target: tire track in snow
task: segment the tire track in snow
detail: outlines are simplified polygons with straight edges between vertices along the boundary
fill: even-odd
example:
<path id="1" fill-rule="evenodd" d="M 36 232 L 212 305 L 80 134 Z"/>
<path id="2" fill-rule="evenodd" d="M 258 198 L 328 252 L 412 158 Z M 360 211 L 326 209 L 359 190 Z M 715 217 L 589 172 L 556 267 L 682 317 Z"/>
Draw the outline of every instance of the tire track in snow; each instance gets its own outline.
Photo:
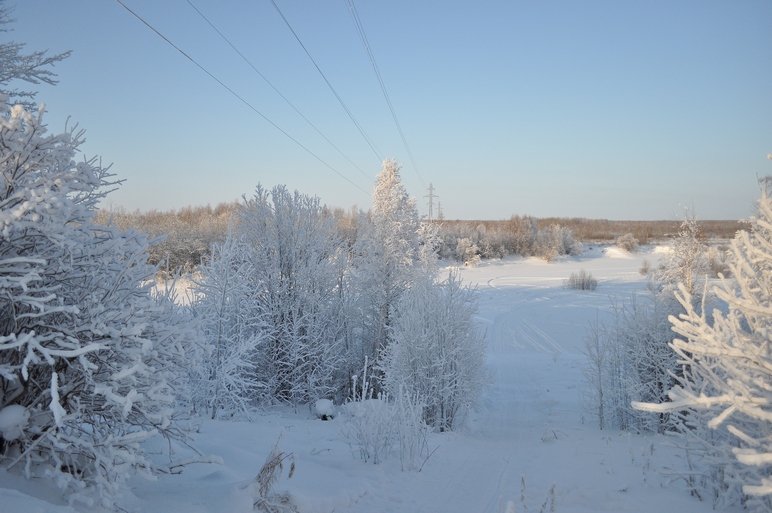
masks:
<path id="1" fill-rule="evenodd" d="M 468 451 L 452 468 L 444 467 L 441 481 L 434 481 L 435 492 L 428 498 L 418 503 L 415 510 L 430 513 L 446 513 L 452 511 L 471 511 L 482 513 L 504 513 L 509 501 L 518 504 L 520 478 L 529 472 L 526 462 L 532 445 L 538 440 L 546 418 L 542 403 L 543 397 L 534 398 L 534 384 L 529 381 L 528 374 L 513 369 L 523 369 L 522 355 L 526 354 L 528 362 L 542 354 L 568 354 L 567 350 L 550 334 L 547 326 L 540 326 L 545 307 L 549 309 L 554 297 L 553 290 L 540 287 L 509 285 L 516 282 L 510 277 L 488 279 L 489 294 L 482 295 L 480 307 L 485 307 L 477 319 L 488 324 L 489 365 L 494 371 L 494 383 L 483 398 L 490 420 L 487 424 L 489 430 L 472 440 L 467 440 L 463 450 Z M 509 286 L 499 287 L 495 281 L 507 281 Z"/>
<path id="2" fill-rule="evenodd" d="M 531 349 L 543 352 L 567 354 L 566 350 L 552 337 L 526 318 L 530 308 L 523 306 L 522 308 L 511 310 L 498 314 L 494 320 L 491 340 L 494 354 L 498 354 L 507 349 L 515 349 L 522 350 Z"/>

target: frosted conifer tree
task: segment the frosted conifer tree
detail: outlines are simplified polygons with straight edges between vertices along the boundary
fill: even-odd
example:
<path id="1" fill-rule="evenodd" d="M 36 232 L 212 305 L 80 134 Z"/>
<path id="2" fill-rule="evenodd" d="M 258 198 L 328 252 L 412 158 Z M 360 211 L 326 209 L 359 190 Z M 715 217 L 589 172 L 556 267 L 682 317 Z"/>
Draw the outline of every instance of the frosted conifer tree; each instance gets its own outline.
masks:
<path id="1" fill-rule="evenodd" d="M 758 205 L 758 213 L 751 221 L 751 230 L 739 232 L 731 245 L 733 257 L 729 265 L 734 281 L 721 278 L 721 285 L 712 289 L 718 299 L 725 304 L 726 310 L 715 309 L 710 317 L 693 305 L 693 298 L 687 286 L 681 285 L 677 297 L 686 312 L 676 318 L 671 316 L 674 331 L 683 337 L 672 342 L 671 347 L 679 354 L 684 373 L 669 393 L 670 402 L 661 404 L 635 403 L 634 407 L 654 411 L 685 411 L 686 435 L 703 441 L 698 447 L 713 465 L 712 476 L 725 482 L 714 483 L 715 494 L 722 494 L 723 487 L 740 488 L 749 498 L 748 505 L 760 511 L 769 511 L 772 506 L 772 381 L 772 287 L 772 201 L 764 190 Z"/>
<path id="2" fill-rule="evenodd" d="M 364 293 L 362 311 L 366 324 L 363 336 L 364 352 L 376 366 L 381 352 L 388 345 L 395 306 L 399 298 L 413 280 L 418 269 L 416 265 L 420 258 L 419 219 L 414 199 L 410 198 L 400 178 L 400 167 L 395 160 L 385 160 L 374 189 L 371 221 L 359 238 L 355 252 L 358 257 L 355 262 L 359 276 L 358 285 Z"/>
<path id="3" fill-rule="evenodd" d="M 48 136 L 40 112 L 27 112 L 20 104 L 9 109 L 2 98 L 0 108 L 0 289 L 0 417 L 17 411 L 17 425 L 1 434 L 0 453 L 10 458 L 3 465 L 11 470 L 23 469 L 27 475 L 45 474 L 69 494 L 70 499 L 90 503 L 95 491 L 103 506 L 110 508 L 125 481 L 135 473 L 151 475 L 164 469 L 150 462 L 140 444 L 153 436 L 184 438 L 175 421 L 175 402 L 183 395 L 184 345 L 194 340 L 188 321 L 170 300 L 151 296 L 150 286 L 156 268 L 147 263 L 147 240 L 143 234 L 93 224 L 94 208 L 111 184 L 109 171 L 94 160 L 75 161 L 83 132 L 72 131 Z"/>

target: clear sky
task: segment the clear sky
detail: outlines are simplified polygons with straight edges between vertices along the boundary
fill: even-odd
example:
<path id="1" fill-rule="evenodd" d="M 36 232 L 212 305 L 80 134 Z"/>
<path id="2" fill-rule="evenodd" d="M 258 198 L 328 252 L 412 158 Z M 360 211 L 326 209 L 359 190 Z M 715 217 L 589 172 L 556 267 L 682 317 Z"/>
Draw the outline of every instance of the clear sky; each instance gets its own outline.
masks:
<path id="1" fill-rule="evenodd" d="M 345 0 L 274 1 L 372 143 L 371 149 L 269 0 L 127 0 L 123 2 L 251 105 L 251 109 L 113 0 L 6 0 L 15 6 L 13 31 L 0 37 L 27 43 L 27 49 L 73 50 L 73 55 L 58 65 L 59 85 L 39 87 L 50 130 L 61 131 L 68 116 L 87 131 L 86 156 L 99 155 L 126 184 L 110 196 L 111 205 L 146 210 L 220 203 L 252 194 L 256 185 L 285 184 L 333 206 L 370 208 L 370 193 L 383 156 L 403 163 L 402 179 L 424 214 L 426 187 L 432 182 L 446 218 L 504 219 L 514 214 L 619 219 L 672 219 L 689 206 L 703 219 L 746 219 L 759 192 L 755 177 L 772 173 L 772 66 L 772 1 L 555 1 L 355 0 L 355 7 L 413 158 L 405 149 Z M 335 147 L 328 143 L 245 62 L 191 6 L 191 2 Z M 255 112 L 253 107 L 319 158 L 314 157 Z"/>

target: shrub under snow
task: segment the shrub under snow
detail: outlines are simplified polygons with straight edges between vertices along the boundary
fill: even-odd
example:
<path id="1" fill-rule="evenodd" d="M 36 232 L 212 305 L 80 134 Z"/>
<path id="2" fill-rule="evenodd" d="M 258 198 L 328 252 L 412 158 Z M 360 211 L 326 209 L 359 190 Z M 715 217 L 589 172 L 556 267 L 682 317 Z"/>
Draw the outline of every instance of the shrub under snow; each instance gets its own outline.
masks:
<path id="1" fill-rule="evenodd" d="M 632 233 L 628 233 L 618 237 L 615 241 L 614 244 L 618 247 L 626 251 L 631 252 L 635 251 L 639 246 L 639 242 Z"/>
<path id="2" fill-rule="evenodd" d="M 564 286 L 567 288 L 579 290 L 595 290 L 597 287 L 597 280 L 588 272 L 583 269 L 581 269 L 579 273 L 572 273 L 567 280 L 564 280 Z"/>
<path id="3" fill-rule="evenodd" d="M 393 398 L 405 393 L 423 405 L 423 419 L 429 425 L 443 431 L 457 427 L 464 414 L 475 405 L 482 388 L 488 383 L 489 377 L 485 369 L 485 342 L 474 321 L 477 305 L 473 289 L 463 286 L 456 274 L 451 273 L 445 281 L 437 282 L 429 276 L 416 281 L 398 303 L 393 326 L 393 340 L 383 353 L 382 367 L 385 373 L 385 388 Z"/>

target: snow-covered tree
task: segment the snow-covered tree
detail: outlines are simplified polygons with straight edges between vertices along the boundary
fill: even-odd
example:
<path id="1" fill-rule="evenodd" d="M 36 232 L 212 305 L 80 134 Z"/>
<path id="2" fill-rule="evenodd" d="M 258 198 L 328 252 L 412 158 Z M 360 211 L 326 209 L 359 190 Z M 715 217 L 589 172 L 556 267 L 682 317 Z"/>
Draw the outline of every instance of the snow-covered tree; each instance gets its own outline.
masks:
<path id="1" fill-rule="evenodd" d="M 691 296 L 699 295 L 701 288 L 700 284 L 708 272 L 708 262 L 706 256 L 707 249 L 701 239 L 700 228 L 696 216 L 687 212 L 679 228 L 678 236 L 673 239 L 671 251 L 654 274 L 654 279 L 658 289 L 672 300 L 675 296 L 680 284 L 684 286 Z"/>
<path id="2" fill-rule="evenodd" d="M 469 238 L 464 238 L 460 239 L 459 238 L 455 251 L 456 260 L 462 263 L 466 266 L 473 267 L 480 262 L 479 250 L 476 244 L 472 242 Z"/>
<path id="3" fill-rule="evenodd" d="M 543 229 L 538 230 L 533 250 L 535 255 L 549 262 L 558 257 L 564 255 L 581 255 L 583 250 L 581 242 L 574 239 L 571 229 L 555 224 L 553 224 Z"/>
<path id="4" fill-rule="evenodd" d="M 609 376 L 612 372 L 610 363 L 612 346 L 605 330 L 605 326 L 597 318 L 588 325 L 583 341 L 585 346 L 582 352 L 588 360 L 586 365 L 582 369 L 586 385 L 582 392 L 583 407 L 591 415 L 597 417 L 599 429 L 604 430 L 607 425 L 609 415 L 608 408 L 608 399 L 610 392 L 608 388 Z"/>
<path id="5" fill-rule="evenodd" d="M 26 111 L 20 104 L 8 109 L 4 97 L 0 103 L 0 315 L 0 416 L 17 418 L 12 429 L 3 430 L 0 449 L 8 469 L 23 467 L 27 475 L 44 474 L 53 479 L 74 499 L 91 500 L 89 489 L 97 492 L 104 506 L 109 507 L 125 481 L 135 472 L 150 475 L 162 470 L 146 457 L 140 444 L 151 437 L 184 438 L 175 421 L 175 401 L 185 393 L 183 377 L 185 346 L 195 340 L 188 320 L 168 298 L 151 296 L 150 282 L 157 268 L 146 263 L 148 242 L 143 234 L 93 224 L 94 206 L 106 193 L 112 175 L 94 159 L 75 162 L 83 132 L 72 131 L 47 136 L 41 109 L 36 113 Z"/>
<path id="6" fill-rule="evenodd" d="M 270 387 L 270 395 L 277 400 L 296 404 L 330 396 L 346 378 L 341 373 L 342 335 L 341 304 L 338 292 L 339 266 L 345 264 L 347 252 L 344 243 L 336 233 L 334 220 L 317 198 L 289 192 L 281 185 L 268 192 L 259 185 L 255 194 L 238 214 L 239 222 L 237 229 L 243 236 L 251 262 L 252 275 L 250 281 L 256 292 L 257 315 L 263 316 L 266 332 L 257 363 L 257 376 Z"/>
<path id="7" fill-rule="evenodd" d="M 671 317 L 673 330 L 682 337 L 674 340 L 671 346 L 679 357 L 684 371 L 668 394 L 670 401 L 661 404 L 635 403 L 636 408 L 659 412 L 682 411 L 686 421 L 685 434 L 702 439 L 702 451 L 710 456 L 715 468 L 720 467 L 725 486 L 740 487 L 748 500 L 746 504 L 760 511 L 769 511 L 772 507 L 772 365 L 772 219 L 772 201 L 763 190 L 756 216 L 750 220 L 751 230 L 739 232 L 731 245 L 733 257 L 729 264 L 734 281 L 722 277 L 721 284 L 712 290 L 725 307 L 706 315 L 705 308 L 696 308 L 688 285 L 682 283 L 677 298 L 686 311 L 677 318 Z"/>
<path id="8" fill-rule="evenodd" d="M 366 224 L 355 249 L 356 257 L 354 264 L 357 268 L 358 276 L 357 286 L 362 292 L 362 315 L 365 326 L 362 340 L 364 352 L 376 366 L 380 354 L 388 345 L 391 335 L 390 329 L 397 301 L 413 280 L 419 267 L 420 249 L 419 231 L 420 224 L 414 199 L 410 198 L 400 178 L 400 167 L 395 160 L 385 160 L 374 189 L 371 222 Z"/>
<path id="9" fill-rule="evenodd" d="M 447 279 L 437 283 L 432 274 L 416 280 L 397 303 L 391 328 L 392 342 L 384 349 L 382 364 L 386 389 L 391 397 L 400 397 L 405 394 L 417 398 L 415 402 L 424 405 L 424 422 L 443 431 L 456 428 L 463 415 L 475 405 L 481 390 L 489 380 L 485 367 L 485 341 L 474 320 L 477 310 L 477 301 L 473 289 L 463 286 L 455 273 L 450 273 Z"/>
<path id="10" fill-rule="evenodd" d="M 0 43 L 0 94 L 8 97 L 7 103 L 20 103 L 29 108 L 35 108 L 33 102 L 36 92 L 27 90 L 9 89 L 9 85 L 17 79 L 31 84 L 47 83 L 52 85 L 57 83 L 56 74 L 52 72 L 50 68 L 70 55 L 70 50 L 56 55 L 47 55 L 47 51 L 37 51 L 27 54 L 23 53 L 26 44 L 10 41 Z M 6 32 L 10 30 L 6 26 L 13 22 L 11 15 L 12 8 L 7 7 L 4 0 L 0 0 L 0 32 Z"/>
<path id="11" fill-rule="evenodd" d="M 257 298 L 258 289 L 253 282 L 255 275 L 252 260 L 242 237 L 231 233 L 223 244 L 213 244 L 210 259 L 200 268 L 201 279 L 197 285 L 196 299 L 192 305 L 205 343 L 205 354 L 202 364 L 191 369 L 192 396 L 194 408 L 217 418 L 219 410 L 229 415 L 249 413 L 262 393 L 268 388 L 255 372 L 261 344 L 267 332 L 261 308 Z"/>

